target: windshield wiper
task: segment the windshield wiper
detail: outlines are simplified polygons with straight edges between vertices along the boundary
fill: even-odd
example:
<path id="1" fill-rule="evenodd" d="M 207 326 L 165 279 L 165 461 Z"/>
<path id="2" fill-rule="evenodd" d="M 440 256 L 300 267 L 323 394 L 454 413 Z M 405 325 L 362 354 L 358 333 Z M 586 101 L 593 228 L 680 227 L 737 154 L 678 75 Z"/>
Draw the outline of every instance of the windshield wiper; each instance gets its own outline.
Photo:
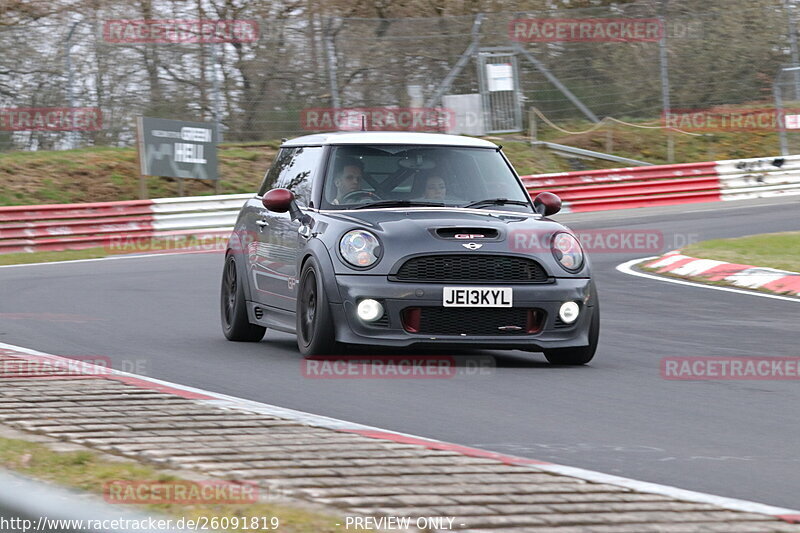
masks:
<path id="1" fill-rule="evenodd" d="M 362 209 L 380 207 L 442 207 L 446 204 L 439 202 L 416 201 L 406 200 L 383 200 L 359 205 L 352 209 Z"/>
<path id="2" fill-rule="evenodd" d="M 530 207 L 530 203 L 525 201 L 517 200 L 512 200 L 504 198 L 496 198 L 492 199 L 487 199 L 474 202 L 468 204 L 460 207 L 467 208 L 480 207 L 492 205 L 506 205 L 504 204 L 526 206 Z"/>

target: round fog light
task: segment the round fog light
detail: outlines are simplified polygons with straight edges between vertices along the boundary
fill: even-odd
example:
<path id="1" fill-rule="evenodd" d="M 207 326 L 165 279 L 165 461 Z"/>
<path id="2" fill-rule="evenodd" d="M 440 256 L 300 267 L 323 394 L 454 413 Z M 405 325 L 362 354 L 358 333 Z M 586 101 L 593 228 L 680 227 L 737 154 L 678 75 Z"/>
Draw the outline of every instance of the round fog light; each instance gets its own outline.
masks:
<path id="1" fill-rule="evenodd" d="M 570 301 L 562 304 L 559 311 L 559 316 L 563 322 L 567 324 L 571 324 L 577 320 L 580 311 L 579 306 L 577 303 Z"/>
<path id="2" fill-rule="evenodd" d="M 360 319 L 366 322 L 371 322 L 377 320 L 383 316 L 384 310 L 380 302 L 372 299 L 366 299 L 359 302 L 357 306 L 357 313 Z"/>

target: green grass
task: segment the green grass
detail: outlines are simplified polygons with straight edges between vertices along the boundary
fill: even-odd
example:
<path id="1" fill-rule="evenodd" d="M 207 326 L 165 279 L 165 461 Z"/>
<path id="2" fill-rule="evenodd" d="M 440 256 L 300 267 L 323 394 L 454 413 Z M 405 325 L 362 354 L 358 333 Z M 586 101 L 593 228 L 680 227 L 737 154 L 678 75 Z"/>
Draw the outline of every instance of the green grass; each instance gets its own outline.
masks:
<path id="1" fill-rule="evenodd" d="M 783 232 L 785 233 L 764 234 L 732 239 L 709 240 L 694 244 L 681 251 L 688 256 L 705 259 L 712 259 L 734 263 L 787 270 L 800 273 L 800 232 Z"/>
<path id="2" fill-rule="evenodd" d="M 163 238 L 143 239 L 139 241 L 133 239 L 115 242 L 103 247 L 96 247 L 78 250 L 28 252 L 0 254 L 0 265 L 9 265 L 52 262 L 101 258 L 114 255 L 137 254 L 142 254 L 184 250 L 205 251 L 223 250 L 228 238 L 217 237 L 200 240 L 190 234 L 167 239 Z"/>
<path id="3" fill-rule="evenodd" d="M 54 252 L 13 253 L 7 254 L 0 254 L 0 265 L 9 265 L 63 261 L 100 258 L 110 255 L 108 250 L 101 247 L 81 250 L 70 250 Z"/>
<path id="4" fill-rule="evenodd" d="M 16 439 L 0 438 L 0 466 L 17 472 L 27 477 L 47 481 L 66 487 L 102 495 L 105 483 L 119 480 L 128 481 L 162 482 L 182 480 L 176 474 L 166 473 L 148 465 L 108 458 L 90 451 L 64 452 L 55 452 L 43 444 Z M 260 503 L 218 504 L 210 503 L 194 505 L 169 504 L 145 505 L 138 507 L 144 512 L 156 513 L 168 517 L 194 519 L 201 517 L 248 517 L 277 517 L 280 522 L 279 531 L 290 533 L 331 533 L 340 531 L 341 527 L 334 524 L 343 522 L 343 518 L 285 503 Z M 254 531 L 246 528 L 235 529 L 230 527 L 229 531 Z M 120 507 L 128 508 L 134 506 L 126 504 Z"/>
<path id="5" fill-rule="evenodd" d="M 0 205 L 28 205 L 54 203 L 100 202 L 139 199 L 140 182 L 135 148 L 97 147 L 64 151 L 6 152 L 0 153 Z M 279 141 L 266 143 L 222 144 L 218 153 L 220 178 L 218 189 L 220 194 L 251 192 L 256 190 L 275 155 Z M 168 178 L 146 177 L 147 197 L 152 198 L 178 196 L 178 180 Z M 218 191 L 213 182 L 187 179 L 184 183 L 184 194 L 191 196 L 214 194 Z"/>
<path id="6" fill-rule="evenodd" d="M 616 124 L 609 127 L 605 126 L 594 132 L 574 135 L 566 134 L 550 127 L 538 121 L 538 140 L 553 142 L 606 153 L 609 147 L 609 130 L 611 138 L 610 148 L 612 154 L 657 164 L 695 162 L 770 156 L 779 154 L 779 137 L 777 132 L 769 131 L 739 131 L 693 132 L 700 135 L 689 135 L 657 129 L 645 129 Z M 576 120 L 568 122 L 558 122 L 559 126 L 566 130 L 577 132 L 588 130 L 594 125 L 587 121 Z M 674 142 L 674 161 L 669 161 L 667 148 L 670 135 Z M 653 120 L 621 118 L 626 122 L 643 125 Z"/>

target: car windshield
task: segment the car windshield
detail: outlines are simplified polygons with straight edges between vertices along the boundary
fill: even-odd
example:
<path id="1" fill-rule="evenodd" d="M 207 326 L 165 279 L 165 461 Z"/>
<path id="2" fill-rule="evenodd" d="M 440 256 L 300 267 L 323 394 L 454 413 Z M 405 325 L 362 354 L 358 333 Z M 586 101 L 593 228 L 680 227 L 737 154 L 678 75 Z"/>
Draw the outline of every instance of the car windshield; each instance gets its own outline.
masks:
<path id="1" fill-rule="evenodd" d="M 490 148 L 392 145 L 335 146 L 326 176 L 323 192 L 323 207 L 331 209 L 378 208 L 426 206 L 468 207 L 531 212 L 529 197 L 498 150 Z"/>

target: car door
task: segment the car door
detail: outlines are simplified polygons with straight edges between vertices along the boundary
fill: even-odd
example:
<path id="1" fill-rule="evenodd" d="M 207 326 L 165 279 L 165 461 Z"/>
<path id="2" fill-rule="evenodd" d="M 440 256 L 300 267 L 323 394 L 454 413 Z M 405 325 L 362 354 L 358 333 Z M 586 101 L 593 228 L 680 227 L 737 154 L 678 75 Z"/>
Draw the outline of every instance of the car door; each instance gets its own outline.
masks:
<path id="1" fill-rule="evenodd" d="M 276 187 L 282 169 L 292 160 L 294 149 L 290 148 L 283 148 L 279 152 L 264 179 L 256 197 L 246 202 L 243 215 L 245 223 L 246 233 L 243 237 L 244 256 L 247 267 L 248 280 L 251 290 L 251 300 L 268 306 L 275 305 L 274 297 L 270 298 L 269 285 L 269 279 L 272 273 L 269 267 L 270 263 L 270 247 L 275 238 L 270 227 L 268 218 L 269 214 L 262 204 L 263 195 L 268 191 Z"/>
<path id="2" fill-rule="evenodd" d="M 258 246 L 257 260 L 259 264 L 257 284 L 259 291 L 268 300 L 261 303 L 294 312 L 296 303 L 297 261 L 303 242 L 303 238 L 298 231 L 301 225 L 299 221 L 292 220 L 289 213 L 276 213 L 263 209 L 261 219 L 258 223 L 260 228 L 256 235 Z M 298 147 L 286 149 L 286 154 L 281 154 L 277 178 L 273 188 L 285 188 L 293 192 L 301 209 L 307 209 L 310 200 L 312 179 L 318 170 L 323 152 L 322 147 Z"/>

